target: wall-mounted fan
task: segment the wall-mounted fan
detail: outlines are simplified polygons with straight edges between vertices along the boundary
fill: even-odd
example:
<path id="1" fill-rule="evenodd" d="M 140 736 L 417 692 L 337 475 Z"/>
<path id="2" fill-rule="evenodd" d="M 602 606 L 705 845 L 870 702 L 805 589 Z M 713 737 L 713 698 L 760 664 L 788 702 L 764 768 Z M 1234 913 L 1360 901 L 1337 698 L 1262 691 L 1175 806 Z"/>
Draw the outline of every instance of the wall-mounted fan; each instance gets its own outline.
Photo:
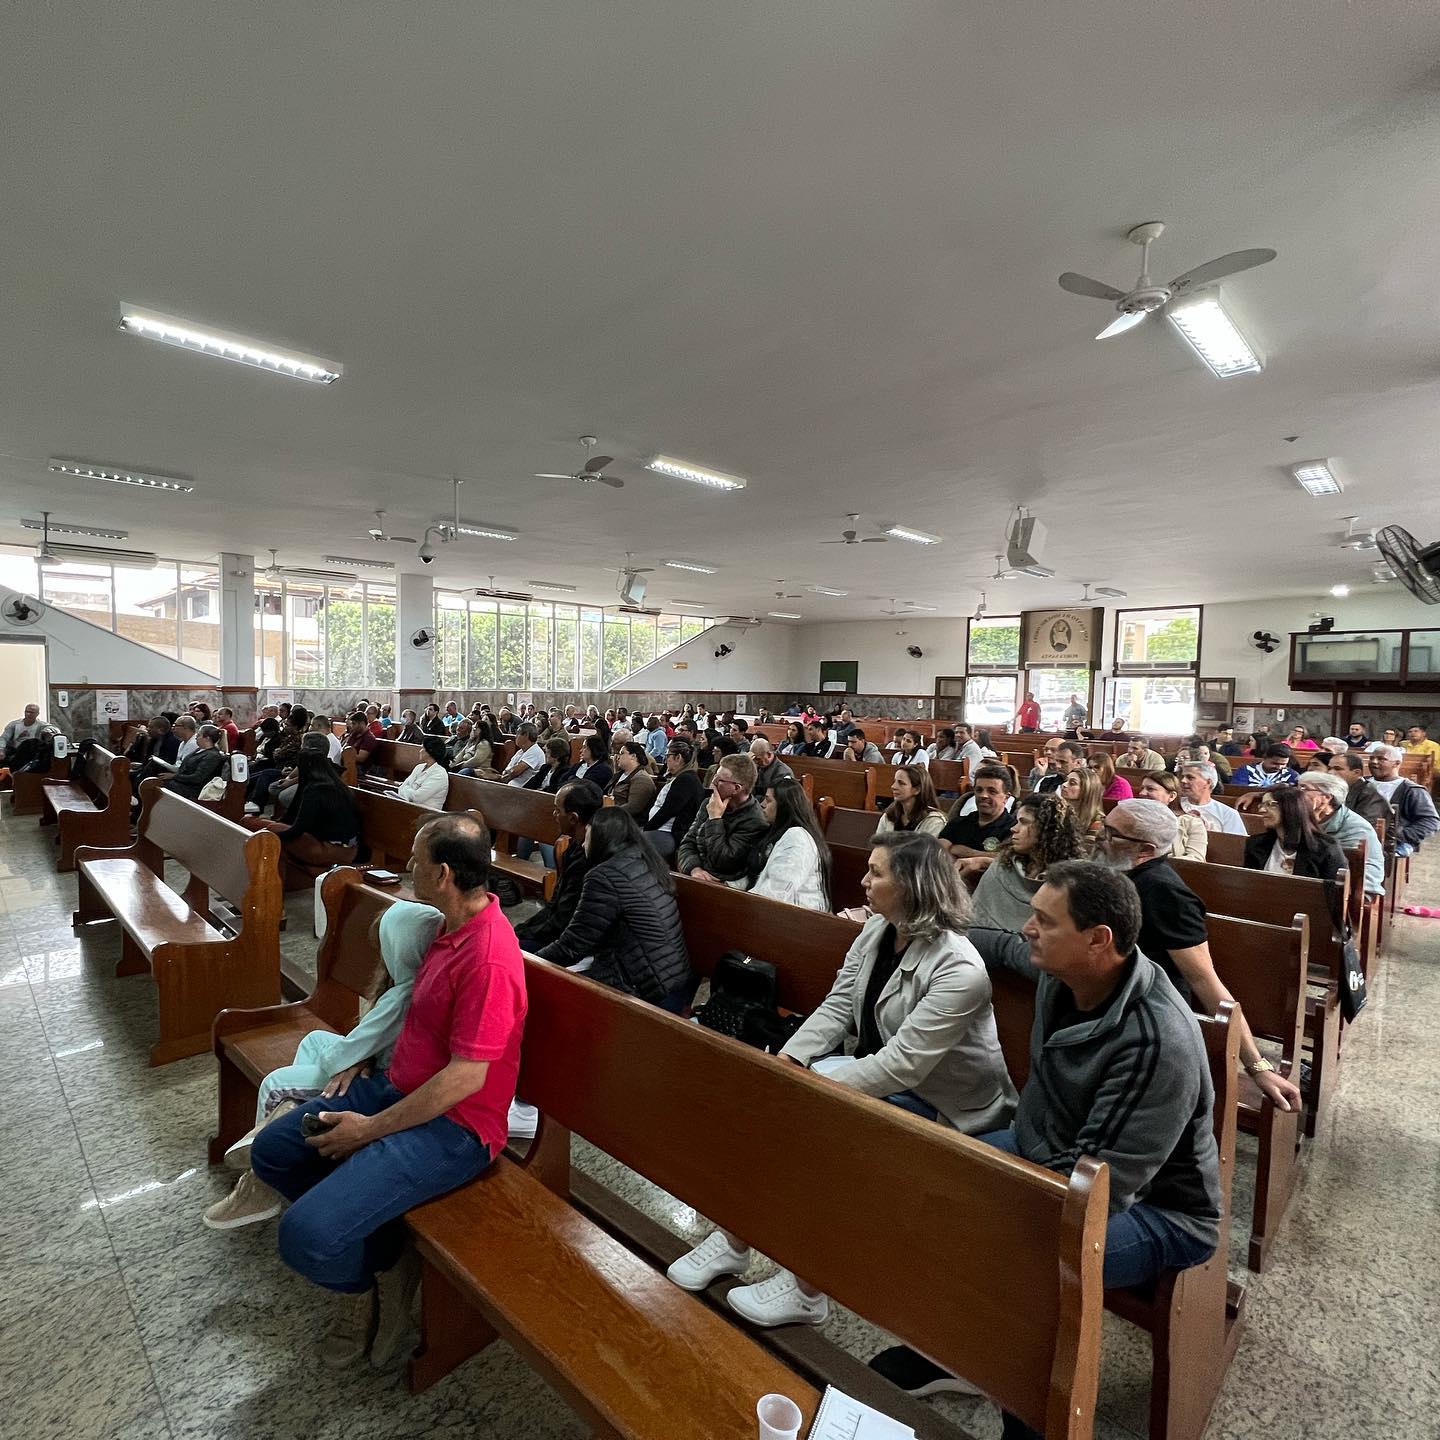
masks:
<path id="1" fill-rule="evenodd" d="M 614 456 L 592 456 L 577 472 L 557 473 L 536 473 L 534 478 L 567 479 L 587 483 L 600 483 L 613 488 L 623 488 L 625 481 L 602 473 L 609 465 L 614 463 Z M 598 444 L 597 436 L 579 436 L 579 442 L 588 450 Z"/>
<path id="2" fill-rule="evenodd" d="M 1274 652 L 1279 646 L 1281 642 L 1280 637 L 1270 632 L 1258 630 L 1252 633 L 1250 640 L 1252 647 L 1266 654 Z"/>
<path id="3" fill-rule="evenodd" d="M 1411 593 L 1426 604 L 1440 604 L 1440 542 L 1421 547 L 1406 530 L 1397 526 L 1387 526 L 1377 531 L 1375 537 L 1376 545 L 1396 575 Z"/>
<path id="4" fill-rule="evenodd" d="M 906 650 L 907 655 L 914 659 L 918 660 L 922 658 L 924 653 L 921 647 L 917 645 L 909 645 Z"/>
<path id="5" fill-rule="evenodd" d="M 430 629 L 423 627 L 410 634 L 409 641 L 411 647 L 417 650 L 429 649 L 433 646 L 434 634 Z"/>
<path id="6" fill-rule="evenodd" d="M 15 626 L 24 626 L 36 624 L 45 612 L 45 606 L 41 601 L 30 596 L 17 594 L 7 598 L 0 612 L 6 622 Z"/>

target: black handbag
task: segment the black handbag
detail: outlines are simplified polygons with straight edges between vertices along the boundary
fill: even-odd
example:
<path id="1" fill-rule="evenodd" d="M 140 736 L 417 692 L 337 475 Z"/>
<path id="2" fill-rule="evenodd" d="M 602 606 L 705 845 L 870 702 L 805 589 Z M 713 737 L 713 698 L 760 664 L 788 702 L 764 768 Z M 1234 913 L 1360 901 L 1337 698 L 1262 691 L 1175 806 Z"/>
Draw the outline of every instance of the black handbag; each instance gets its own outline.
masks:
<path id="1" fill-rule="evenodd" d="M 703 1026 L 757 1048 L 776 1052 L 799 1027 L 802 1017 L 780 1015 L 777 1006 L 777 972 L 775 966 L 735 951 L 721 956 L 717 962 L 707 1003 L 694 1013 L 694 1018 Z"/>
<path id="2" fill-rule="evenodd" d="M 1368 996 L 1365 977 L 1351 928 L 1347 925 L 1344 933 L 1339 995 L 1340 1008 L 1343 1020 L 1351 1024 L 1367 1004 Z"/>

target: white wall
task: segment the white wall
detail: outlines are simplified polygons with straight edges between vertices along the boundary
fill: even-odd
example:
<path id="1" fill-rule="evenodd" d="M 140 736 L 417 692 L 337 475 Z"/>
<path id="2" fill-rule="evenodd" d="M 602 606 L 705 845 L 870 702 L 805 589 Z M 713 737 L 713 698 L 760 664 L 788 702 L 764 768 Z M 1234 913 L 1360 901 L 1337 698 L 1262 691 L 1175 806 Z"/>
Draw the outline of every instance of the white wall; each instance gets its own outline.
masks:
<path id="1" fill-rule="evenodd" d="M 624 691 L 676 691 L 705 692 L 718 690 L 739 692 L 787 690 L 794 688 L 796 626 L 783 622 L 767 622 L 752 628 L 734 628 L 716 624 L 625 679 Z M 713 652 L 723 644 L 733 646 L 733 653 L 717 661 Z M 675 669 L 676 662 L 686 663 L 686 669 Z"/>
<path id="2" fill-rule="evenodd" d="M 1328 702 L 1328 691 L 1293 692 L 1288 686 L 1290 633 L 1307 629 L 1315 609 L 1334 616 L 1336 629 L 1440 628 L 1440 607 L 1425 606 L 1398 586 L 1375 587 L 1342 599 L 1311 600 L 1291 598 L 1211 604 L 1204 606 L 1201 663 L 1201 674 L 1212 677 L 1235 676 L 1237 702 Z M 1281 645 L 1268 655 L 1252 647 L 1249 637 L 1258 629 L 1280 636 Z M 1410 704 L 1421 703 L 1421 696 L 1411 695 Z"/>
<path id="3" fill-rule="evenodd" d="M 0 620 L 0 634 L 17 628 L 23 636 L 42 635 L 46 644 L 49 682 L 52 686 L 84 683 L 110 685 L 120 688 L 138 686 L 214 686 L 218 678 L 49 605 L 37 623 L 19 628 Z M 0 604 L 19 593 L 0 586 Z"/>
<path id="4" fill-rule="evenodd" d="M 793 679 L 780 688 L 812 692 L 818 690 L 821 661 L 857 661 L 859 666 L 856 694 L 933 696 L 935 676 L 964 674 L 966 621 L 953 618 L 941 619 L 898 616 L 893 619 L 815 624 L 799 627 L 793 665 Z M 913 659 L 905 652 L 913 644 L 923 651 L 922 659 Z"/>

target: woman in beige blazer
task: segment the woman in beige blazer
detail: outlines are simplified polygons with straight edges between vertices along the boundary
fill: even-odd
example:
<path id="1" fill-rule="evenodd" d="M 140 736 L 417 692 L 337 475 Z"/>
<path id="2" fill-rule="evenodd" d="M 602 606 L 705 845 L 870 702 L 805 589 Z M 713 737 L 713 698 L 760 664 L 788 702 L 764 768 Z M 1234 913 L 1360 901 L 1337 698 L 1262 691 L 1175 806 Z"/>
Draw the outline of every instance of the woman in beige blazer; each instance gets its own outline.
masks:
<path id="1" fill-rule="evenodd" d="M 1017 1101 L 998 1040 L 986 967 L 963 933 L 970 920 L 970 901 L 945 848 L 927 834 L 893 833 L 875 836 L 863 887 L 873 914 L 852 945 L 827 997 L 783 1047 L 780 1057 L 916 1114 L 976 1135 L 1007 1121 Z M 828 1316 L 828 1298 L 783 1269 L 766 1281 L 730 1290 L 726 1302 L 745 1318 L 759 1325 L 822 1323 Z M 718 1229 L 668 1269 L 669 1278 L 686 1289 L 703 1290 L 722 1275 L 744 1273 L 752 1252 L 741 1238 Z"/>

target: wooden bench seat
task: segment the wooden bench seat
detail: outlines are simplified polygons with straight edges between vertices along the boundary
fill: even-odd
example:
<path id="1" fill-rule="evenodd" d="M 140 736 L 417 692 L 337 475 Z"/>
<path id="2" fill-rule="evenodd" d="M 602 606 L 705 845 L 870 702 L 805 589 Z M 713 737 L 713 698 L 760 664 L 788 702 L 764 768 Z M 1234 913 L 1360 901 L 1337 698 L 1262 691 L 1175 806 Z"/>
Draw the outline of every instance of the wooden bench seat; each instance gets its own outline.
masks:
<path id="1" fill-rule="evenodd" d="M 49 782 L 42 787 L 42 824 L 56 823 L 59 848 L 57 867 L 60 871 L 74 870 L 76 849 L 81 845 L 119 845 L 129 838 L 130 789 L 128 779 L 129 761 L 97 745 L 90 749 L 86 762 L 72 769 L 70 781 Z"/>
<path id="2" fill-rule="evenodd" d="M 149 779 L 141 787 L 142 810 L 135 844 L 123 847 L 79 847 L 78 907 L 72 921 L 75 927 L 113 918 L 122 928 L 122 956 L 115 970 L 119 976 L 152 972 L 158 989 L 159 1038 L 149 1054 L 152 1066 L 202 1052 L 209 1046 L 212 1019 L 226 1005 L 265 1005 L 279 1000 L 280 990 L 278 935 L 282 906 L 278 868 L 278 839 L 268 832 L 254 834 L 163 788 L 159 779 Z M 176 893 L 162 879 L 167 854 L 190 872 L 185 891 Z M 239 926 L 233 932 L 212 913 L 212 890 L 234 906 Z"/>
<path id="3" fill-rule="evenodd" d="M 816 1389 L 766 1352 L 772 1337 L 751 1332 L 650 1272 L 570 1204 L 570 1132 L 581 1136 L 876 1323 L 969 1379 L 1053 1440 L 1091 1435 L 1098 1364 L 1101 1253 L 1108 1178 L 1103 1167 L 1086 1160 L 1068 1180 L 788 1065 L 542 961 L 526 959 L 530 1002 L 519 1091 L 542 1112 L 540 1131 L 523 1167 L 502 1158 L 471 1185 L 412 1211 L 408 1219 L 425 1265 L 421 1347 L 410 1367 L 412 1385 L 429 1385 L 500 1333 L 602 1434 L 634 1437 L 753 1437 L 755 1401 L 768 1389 L 790 1394 L 810 1419 Z M 895 1175 L 907 1176 L 908 1204 L 894 1205 Z M 964 1214 L 965 1226 L 936 1226 L 936 1214 Z"/>
<path id="4" fill-rule="evenodd" d="M 301 1038 L 317 1029 L 346 1033 L 361 1019 L 362 1006 L 379 995 L 387 974 L 379 951 L 377 923 L 394 897 L 364 883 L 363 871 L 344 866 L 327 874 L 321 892 L 327 915 L 327 929 L 317 955 L 316 982 L 311 994 L 301 1001 L 255 1009 L 226 1008 L 214 1017 L 211 1042 L 218 1061 L 218 1124 L 209 1144 L 209 1162 L 219 1164 L 227 1147 L 252 1127 L 259 1081 L 273 1070 L 292 1063 Z"/>
<path id="5" fill-rule="evenodd" d="M 44 788 L 47 784 L 68 782 L 70 778 L 71 758 L 67 756 L 52 759 L 50 767 L 47 771 L 22 770 L 13 772 L 10 778 L 10 806 L 12 815 L 42 814 Z"/>

